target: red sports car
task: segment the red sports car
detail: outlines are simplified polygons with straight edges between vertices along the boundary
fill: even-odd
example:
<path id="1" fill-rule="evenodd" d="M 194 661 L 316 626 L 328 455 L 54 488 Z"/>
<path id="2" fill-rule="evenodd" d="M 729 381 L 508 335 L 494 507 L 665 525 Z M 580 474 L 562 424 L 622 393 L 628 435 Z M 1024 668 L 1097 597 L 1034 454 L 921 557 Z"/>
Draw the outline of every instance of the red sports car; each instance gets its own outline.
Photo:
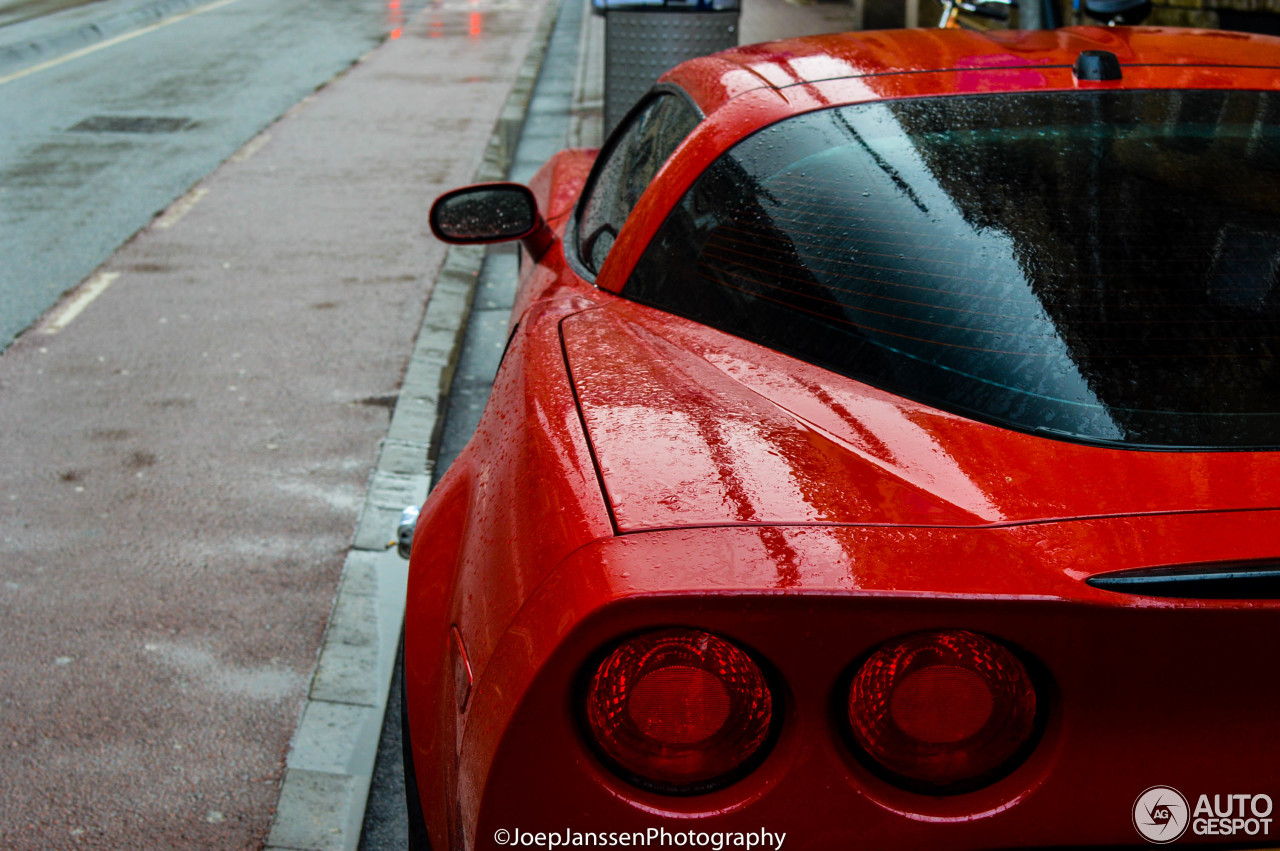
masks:
<path id="1" fill-rule="evenodd" d="M 413 543 L 405 644 L 406 749 L 414 843 L 439 849 L 621 845 L 819 849 L 1141 846 L 1148 842 L 1280 844 L 1280 559 L 1280 40 L 1236 33 L 1115 27 L 979 34 L 956 30 L 868 32 L 747 46 L 674 68 L 600 149 L 561 152 L 530 183 L 464 187 L 436 201 L 431 225 L 448 242 L 523 241 L 523 265 L 509 343 L 478 433 L 426 502 Z"/>

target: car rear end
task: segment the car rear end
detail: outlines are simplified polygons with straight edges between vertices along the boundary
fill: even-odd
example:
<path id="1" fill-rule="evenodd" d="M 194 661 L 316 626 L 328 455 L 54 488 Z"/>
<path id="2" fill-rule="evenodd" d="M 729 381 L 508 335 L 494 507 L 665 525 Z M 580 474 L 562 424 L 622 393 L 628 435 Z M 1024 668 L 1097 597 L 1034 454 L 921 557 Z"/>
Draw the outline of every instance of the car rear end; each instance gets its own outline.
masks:
<path id="1" fill-rule="evenodd" d="M 534 584 L 503 578 L 496 569 L 457 595 L 496 588 L 517 601 L 485 622 L 499 637 L 440 690 L 447 772 L 449 837 L 455 848 L 595 846 L 984 849 L 1136 846 L 1173 840 L 1236 847 L 1276 844 L 1269 803 L 1280 790 L 1275 647 L 1280 643 L 1276 534 L 1275 231 L 1280 211 L 1257 175 L 1274 173 L 1275 84 L 1271 66 L 1227 71 L 1209 60 L 1231 51 L 1204 34 L 1193 41 L 1205 55 L 1182 68 L 1172 36 L 1082 32 L 1006 36 L 973 53 L 968 42 L 940 42 L 973 66 L 882 75 L 883 37 L 850 40 L 847 57 L 814 41 L 780 59 L 761 49 L 708 85 L 729 104 L 696 137 L 718 143 L 686 154 L 646 195 L 600 271 L 599 286 L 624 300 L 560 320 L 563 359 L 615 535 L 580 545 Z M 1064 45 L 1113 48 L 1127 65 L 1125 82 L 1078 81 Z M 731 127 L 801 111 L 808 147 L 787 144 L 787 128 Z M 1001 90 L 1059 92 L 1012 97 L 1012 117 L 985 85 Z M 824 91 L 873 103 L 827 110 Z M 810 64 L 817 82 L 770 78 Z M 829 202 L 852 173 L 860 191 Z M 769 117 L 746 115 L 770 97 Z M 1186 130 L 1153 140 L 1155 126 Z M 1270 47 L 1247 39 L 1251 57 Z M 927 47 L 919 33 L 897 41 Z"/>
<path id="2" fill-rule="evenodd" d="M 533 595 L 483 674 L 502 688 L 478 688 L 461 747 L 459 809 L 469 849 L 513 836 L 567 843 L 596 834 L 659 846 L 665 834 L 694 833 L 689 845 L 736 841 L 725 836 L 779 836 L 795 848 L 976 848 L 1135 845 L 1144 841 L 1134 822 L 1135 801 L 1152 786 L 1180 789 L 1188 808 L 1173 815 L 1191 840 L 1241 846 L 1275 836 L 1244 801 L 1241 823 L 1193 811 L 1202 794 L 1223 811 L 1234 795 L 1274 796 L 1280 750 L 1273 713 L 1280 691 L 1272 649 L 1280 638 L 1280 605 L 1272 601 L 1179 599 L 1102 591 L 1084 580 L 1127 561 L 1107 540 L 1155 536 L 1166 543 L 1163 564 L 1204 556 L 1207 534 L 1223 560 L 1261 569 L 1276 549 L 1257 530 L 1275 523 L 1269 512 L 1022 525 L 998 529 L 810 528 L 709 529 L 644 533 L 590 546 L 568 561 Z M 1024 575 L 1024 587 L 991 581 L 996 571 Z"/>

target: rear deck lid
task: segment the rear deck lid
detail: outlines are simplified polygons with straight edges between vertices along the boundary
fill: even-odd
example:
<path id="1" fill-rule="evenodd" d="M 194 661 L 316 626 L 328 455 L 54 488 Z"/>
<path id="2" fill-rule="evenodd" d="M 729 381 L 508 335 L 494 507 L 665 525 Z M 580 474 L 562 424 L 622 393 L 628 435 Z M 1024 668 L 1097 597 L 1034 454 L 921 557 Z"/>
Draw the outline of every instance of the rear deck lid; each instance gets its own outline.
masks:
<path id="1" fill-rule="evenodd" d="M 692 322 L 624 302 L 569 317 L 562 325 L 568 363 L 605 490 L 620 531 L 739 524 L 864 524 L 974 526 L 1137 514 L 1248 510 L 1280 506 L 1280 453 L 1151 451 L 1085 445 L 1001 428 L 923 405 Z"/>

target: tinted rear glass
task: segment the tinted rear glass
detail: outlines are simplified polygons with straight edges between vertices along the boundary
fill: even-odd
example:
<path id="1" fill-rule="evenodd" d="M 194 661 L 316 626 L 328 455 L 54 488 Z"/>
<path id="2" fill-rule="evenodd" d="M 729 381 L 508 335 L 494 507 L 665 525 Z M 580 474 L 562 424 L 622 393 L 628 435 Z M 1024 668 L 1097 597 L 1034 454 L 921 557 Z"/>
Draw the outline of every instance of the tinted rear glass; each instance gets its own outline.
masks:
<path id="1" fill-rule="evenodd" d="M 748 138 L 717 160 L 687 193 L 649 246 L 624 290 L 625 296 L 678 313 L 918 400 L 999 425 L 1076 440 L 1150 447 L 1243 448 L 1280 446 L 1280 301 L 1277 297 L 1280 245 L 1280 98 L 1271 93 L 1204 91 L 1112 91 L 933 98 L 842 107 L 790 118 Z"/>

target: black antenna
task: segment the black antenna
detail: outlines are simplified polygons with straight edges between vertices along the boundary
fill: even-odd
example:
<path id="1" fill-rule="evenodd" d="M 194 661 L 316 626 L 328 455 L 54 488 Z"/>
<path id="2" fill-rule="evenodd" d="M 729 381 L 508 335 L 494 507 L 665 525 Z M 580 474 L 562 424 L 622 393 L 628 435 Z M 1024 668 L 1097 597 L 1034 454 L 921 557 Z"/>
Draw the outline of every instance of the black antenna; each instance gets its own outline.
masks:
<path id="1" fill-rule="evenodd" d="M 1073 71 L 1078 80 L 1089 81 L 1113 81 L 1122 79 L 1122 70 L 1117 56 L 1109 51 L 1097 50 L 1081 51 L 1074 64 Z"/>

